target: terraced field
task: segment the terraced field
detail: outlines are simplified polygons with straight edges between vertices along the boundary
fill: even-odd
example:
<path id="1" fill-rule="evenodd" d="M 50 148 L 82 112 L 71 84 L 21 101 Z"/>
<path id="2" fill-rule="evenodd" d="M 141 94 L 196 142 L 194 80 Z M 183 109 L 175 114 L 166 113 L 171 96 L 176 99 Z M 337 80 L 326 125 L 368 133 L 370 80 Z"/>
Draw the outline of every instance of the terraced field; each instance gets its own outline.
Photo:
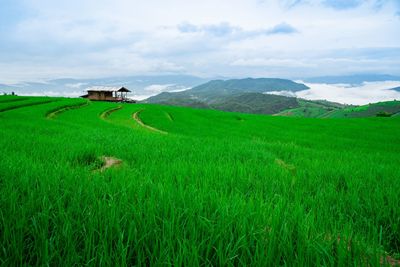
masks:
<path id="1" fill-rule="evenodd" d="M 385 113 L 391 116 L 395 115 L 400 113 L 400 101 L 389 101 L 385 102 L 380 102 L 351 108 L 347 108 L 340 110 L 333 111 L 324 115 L 321 117 L 340 118 L 352 118 L 369 117 L 376 116 L 380 113 Z"/>
<path id="2" fill-rule="evenodd" d="M 321 118 L 361 118 L 381 116 L 383 115 L 388 117 L 393 116 L 398 116 L 400 112 L 400 101 L 390 101 L 374 103 L 360 106 L 346 106 L 334 105 L 335 103 L 330 104 L 325 102 L 321 104 L 316 103 L 298 99 L 300 107 L 283 111 L 275 115 L 286 116 L 298 117 Z"/>
<path id="3" fill-rule="evenodd" d="M 51 265 L 55 266 L 92 265 L 98 266 L 155 265 L 196 266 L 200 265 L 309 266 L 378 266 L 399 264 L 400 242 L 400 134 L 400 117 L 357 119 L 320 119 L 265 116 L 143 104 L 121 104 L 61 98 L 0 98 L 0 264 L 5 266 L 26 265 Z"/>

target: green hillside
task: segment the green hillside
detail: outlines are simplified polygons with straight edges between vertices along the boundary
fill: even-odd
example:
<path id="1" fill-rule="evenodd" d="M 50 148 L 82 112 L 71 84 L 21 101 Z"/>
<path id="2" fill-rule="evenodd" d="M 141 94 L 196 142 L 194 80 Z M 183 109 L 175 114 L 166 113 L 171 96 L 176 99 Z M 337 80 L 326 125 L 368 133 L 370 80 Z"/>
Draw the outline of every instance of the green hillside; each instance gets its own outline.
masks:
<path id="1" fill-rule="evenodd" d="M 347 106 L 337 103 L 322 100 L 318 101 L 313 101 L 302 99 L 297 99 L 297 103 L 298 103 L 297 107 L 293 108 L 286 109 L 276 114 L 282 116 L 301 117 L 316 118 L 325 116 L 326 114 L 341 110 Z"/>
<path id="2" fill-rule="evenodd" d="M 172 93 L 170 92 L 164 92 L 143 101 L 145 103 L 150 103 L 179 106 L 190 107 L 257 114 L 273 114 L 281 116 L 317 118 L 352 118 L 382 116 L 393 116 L 400 111 L 400 106 L 399 101 L 393 101 L 376 103 L 363 106 L 357 106 L 345 105 L 324 100 L 308 100 L 291 97 L 266 94 L 266 92 L 277 91 L 285 91 L 294 92 L 309 89 L 304 84 L 300 84 L 289 80 L 281 79 L 261 78 L 257 79 L 247 78 L 249 79 L 219 80 L 214 80 L 185 91 Z M 394 88 L 390 90 L 398 90 L 398 88 Z"/>
<path id="3" fill-rule="evenodd" d="M 197 99 L 198 98 L 169 98 L 170 93 L 163 93 L 158 96 L 158 104 L 178 106 L 197 108 L 221 110 L 224 111 L 238 112 L 260 114 L 274 114 L 290 108 L 294 108 L 299 106 L 297 98 L 274 95 L 258 93 L 238 93 L 215 98 L 207 103 Z M 163 98 L 167 95 L 168 99 Z"/>
<path id="4" fill-rule="evenodd" d="M 378 266 L 400 261 L 400 157 L 400 117 L 384 118 L 377 117 L 346 120 L 280 117 L 148 104 L 127 104 L 87 101 L 83 99 L 51 98 L 5 98 L 0 95 L 0 266 L 155 266 Z"/>
<path id="5" fill-rule="evenodd" d="M 298 106 L 296 98 L 274 95 L 258 93 L 244 93 L 242 94 L 237 94 L 230 96 L 228 96 L 216 103 L 210 105 L 209 108 L 226 111 L 237 112 L 249 113 L 260 114 L 274 114 L 279 112 L 289 107 L 293 108 Z"/>
<path id="6" fill-rule="evenodd" d="M 381 102 L 355 107 L 349 107 L 342 109 L 336 110 L 332 112 L 324 114 L 323 117 L 336 118 L 350 118 L 371 117 L 383 115 L 386 116 L 392 116 L 400 112 L 400 101 L 388 101 L 386 102 Z"/>
<path id="7" fill-rule="evenodd" d="M 294 92 L 309 89 L 304 84 L 300 84 L 289 80 L 281 79 L 261 78 L 257 79 L 247 78 L 249 79 L 221 80 L 214 80 L 185 91 L 179 92 L 163 92 L 157 95 L 144 100 L 143 103 L 148 103 L 189 107 L 208 109 L 214 109 L 226 111 L 259 114 L 273 114 L 285 116 L 302 117 L 319 117 L 337 110 L 342 109 L 347 106 L 323 100 L 314 101 L 299 99 L 292 97 L 268 94 L 265 92 L 280 91 Z"/>
<path id="8" fill-rule="evenodd" d="M 231 108 L 237 106 L 238 110 L 233 111 L 242 111 L 243 107 L 249 104 L 249 97 L 251 100 L 254 110 L 268 110 L 268 98 L 272 101 L 275 106 L 278 98 L 283 102 L 287 102 L 291 105 L 282 107 L 283 109 L 293 107 L 292 100 L 284 99 L 284 97 L 272 97 L 264 96 L 263 93 L 273 91 L 280 91 L 284 90 L 292 92 L 309 89 L 303 84 L 296 83 L 290 80 L 270 78 L 260 78 L 256 79 L 250 78 L 245 79 L 224 80 L 214 80 L 185 91 L 179 92 L 164 92 L 149 98 L 144 101 L 146 103 L 152 103 L 195 107 L 199 107 L 221 109 L 225 107 Z M 258 113 L 256 112 L 251 112 L 247 110 L 243 112 Z M 223 109 L 228 111 L 232 111 L 231 109 Z M 259 99 L 255 99 L 257 95 Z M 276 108 L 272 108 L 275 112 Z"/>

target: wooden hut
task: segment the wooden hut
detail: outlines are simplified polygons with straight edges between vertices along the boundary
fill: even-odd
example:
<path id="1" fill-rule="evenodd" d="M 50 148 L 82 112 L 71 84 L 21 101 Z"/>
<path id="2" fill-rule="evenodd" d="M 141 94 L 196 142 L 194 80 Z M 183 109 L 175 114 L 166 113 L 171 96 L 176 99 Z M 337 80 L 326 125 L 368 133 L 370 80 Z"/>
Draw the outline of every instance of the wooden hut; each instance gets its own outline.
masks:
<path id="1" fill-rule="evenodd" d="M 80 97 L 91 99 L 89 100 L 106 101 L 119 102 L 124 101 L 128 101 L 127 94 L 131 91 L 124 87 L 91 87 L 87 89 L 87 94 Z"/>

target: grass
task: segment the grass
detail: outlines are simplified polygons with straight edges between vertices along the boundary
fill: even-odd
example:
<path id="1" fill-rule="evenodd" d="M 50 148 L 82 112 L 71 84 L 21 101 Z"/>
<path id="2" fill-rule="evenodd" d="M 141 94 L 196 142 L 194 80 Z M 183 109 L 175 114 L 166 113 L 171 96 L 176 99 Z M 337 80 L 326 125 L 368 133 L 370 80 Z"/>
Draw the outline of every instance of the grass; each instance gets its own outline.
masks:
<path id="1" fill-rule="evenodd" d="M 37 98 L 39 97 L 33 98 L 29 98 L 13 99 L 8 97 L 2 96 L 5 97 L 4 101 L 0 100 L 0 112 L 2 112 L 23 107 L 27 107 L 31 106 L 44 104 L 49 103 L 54 101 L 58 101 L 58 99 L 56 98 Z"/>
<path id="2" fill-rule="evenodd" d="M 28 97 L 23 97 L 12 95 L 4 95 L 0 97 L 0 103 L 12 102 L 16 101 L 20 101 L 28 99 Z"/>
<path id="3" fill-rule="evenodd" d="M 398 153 L 400 149 L 400 117 L 345 120 L 277 117 L 143 104 L 121 104 L 97 102 L 60 112 L 50 120 L 46 118 L 49 113 L 79 104 L 81 100 L 60 98 L 55 101 L 28 106 L 22 105 L 0 113 L 0 248 L 0 264 L 7 266 L 20 265 L 113 265 L 161 265 L 194 266 L 202 265 L 307 266 L 337 266 L 362 265 L 379 266 L 386 257 L 399 258 L 400 246 L 400 174 Z M 94 173 L 102 156 L 110 156 L 123 160 L 122 167 Z M 141 126 L 131 117 L 136 111 L 144 124 L 168 133 L 163 134 Z"/>
<path id="4" fill-rule="evenodd" d="M 46 117 L 50 119 L 56 117 L 62 113 L 67 111 L 71 109 L 75 109 L 80 108 L 86 105 L 88 105 L 89 102 L 83 99 L 76 99 L 74 102 L 68 101 L 63 105 L 57 105 L 55 108 L 47 110 L 47 112 Z"/>

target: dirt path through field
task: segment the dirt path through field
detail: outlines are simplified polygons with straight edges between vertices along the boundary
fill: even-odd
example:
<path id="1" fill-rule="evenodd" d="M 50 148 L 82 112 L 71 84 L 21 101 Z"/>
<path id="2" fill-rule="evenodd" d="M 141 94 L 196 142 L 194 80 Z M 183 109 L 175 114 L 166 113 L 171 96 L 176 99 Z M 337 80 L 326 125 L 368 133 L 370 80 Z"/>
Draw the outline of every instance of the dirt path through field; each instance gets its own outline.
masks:
<path id="1" fill-rule="evenodd" d="M 86 102 L 84 103 L 73 105 L 61 107 L 58 109 L 54 111 L 47 114 L 46 117 L 46 118 L 50 119 L 54 118 L 60 114 L 68 110 L 82 108 L 80 107 L 88 106 L 89 104 L 89 102 Z"/>
<path id="2" fill-rule="evenodd" d="M 149 130 L 157 132 L 163 134 L 168 134 L 168 132 L 163 131 L 148 125 L 144 124 L 142 120 L 141 120 L 139 116 L 140 112 L 144 111 L 142 110 L 138 110 L 140 111 L 135 112 L 132 117 L 133 117 L 134 120 L 140 125 L 145 128 L 149 129 Z"/>
<path id="3" fill-rule="evenodd" d="M 100 118 L 105 120 L 107 117 L 111 115 L 111 113 L 115 112 L 123 108 L 124 107 L 120 105 L 120 106 L 115 107 L 107 110 L 103 112 L 100 114 Z"/>

